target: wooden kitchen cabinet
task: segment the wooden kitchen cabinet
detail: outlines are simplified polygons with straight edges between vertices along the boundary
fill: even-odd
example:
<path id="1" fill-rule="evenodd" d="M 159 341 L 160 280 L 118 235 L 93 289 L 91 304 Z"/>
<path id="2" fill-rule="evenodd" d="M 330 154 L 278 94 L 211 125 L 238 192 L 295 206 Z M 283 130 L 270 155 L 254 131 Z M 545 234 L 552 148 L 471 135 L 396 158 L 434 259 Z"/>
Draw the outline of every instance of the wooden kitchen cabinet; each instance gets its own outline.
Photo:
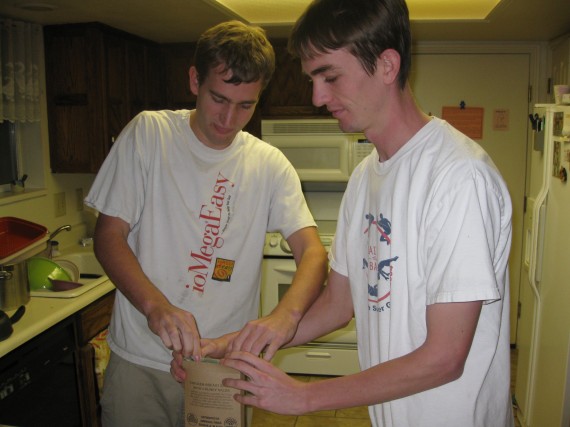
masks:
<path id="1" fill-rule="evenodd" d="M 108 326 L 111 316 L 115 294 L 114 290 L 89 305 L 75 315 L 75 328 L 77 347 L 76 360 L 78 380 L 78 390 L 83 426 L 100 426 L 99 409 L 99 398 L 96 378 L 95 373 L 95 359 L 94 349 L 88 342 Z"/>
<path id="2" fill-rule="evenodd" d="M 273 77 L 263 95 L 260 103 L 261 115 L 264 117 L 286 117 L 290 116 L 297 117 L 307 116 L 311 117 L 330 116 L 330 114 L 325 107 L 316 108 L 312 103 L 312 85 L 307 75 L 303 74 L 301 67 L 300 60 L 289 54 L 286 40 L 272 40 L 276 56 L 276 69 Z"/>
<path id="3" fill-rule="evenodd" d="M 123 128 L 136 113 L 149 108 L 161 108 L 163 103 L 162 91 L 155 86 L 162 87 L 162 75 L 160 71 L 160 50 L 157 44 L 97 23 L 45 26 L 44 33 L 46 68 L 46 85 L 50 150 L 50 161 L 52 172 L 74 173 L 96 173 L 109 151 L 115 139 Z"/>
<path id="4" fill-rule="evenodd" d="M 145 64 L 146 70 L 145 75 L 146 79 L 145 90 L 145 109 L 154 110 L 158 110 L 166 108 L 165 83 L 163 69 L 163 60 L 164 62 L 162 51 L 159 45 L 146 45 L 145 53 L 146 55 L 146 60 Z"/>
<path id="5" fill-rule="evenodd" d="M 98 23 L 82 24 L 48 25 L 44 29 L 50 158 L 51 171 L 55 173 L 96 173 L 107 155 L 114 141 L 129 120 L 142 110 L 175 109 L 193 109 L 197 100 L 189 88 L 188 70 L 193 62 L 195 43 L 157 44 Z M 300 62 L 287 52 L 286 40 L 273 40 L 276 56 L 276 71 L 260 100 L 252 119 L 244 129 L 260 137 L 262 117 L 315 117 L 330 116 L 325 107 L 317 108 L 312 105 L 312 86 L 307 76 L 302 73 Z"/>
<path id="6" fill-rule="evenodd" d="M 162 45 L 163 65 L 165 80 L 166 104 L 167 108 L 174 110 L 181 109 L 194 109 L 196 102 L 196 98 L 190 90 L 188 72 L 191 65 L 193 65 L 193 60 L 195 48 L 195 43 L 176 43 L 174 44 L 166 44 Z"/>

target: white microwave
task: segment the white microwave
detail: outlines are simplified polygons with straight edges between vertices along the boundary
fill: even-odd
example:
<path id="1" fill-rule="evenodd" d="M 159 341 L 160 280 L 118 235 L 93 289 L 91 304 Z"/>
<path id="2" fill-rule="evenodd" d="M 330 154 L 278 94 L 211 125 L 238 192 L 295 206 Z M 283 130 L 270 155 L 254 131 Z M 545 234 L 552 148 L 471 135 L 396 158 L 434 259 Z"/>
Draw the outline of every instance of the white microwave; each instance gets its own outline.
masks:
<path id="1" fill-rule="evenodd" d="M 264 119 L 261 123 L 262 139 L 281 150 L 295 168 L 302 182 L 347 182 L 353 170 L 375 147 L 368 141 L 363 134 L 353 133 L 344 133 L 340 130 L 337 120 L 333 119 Z"/>

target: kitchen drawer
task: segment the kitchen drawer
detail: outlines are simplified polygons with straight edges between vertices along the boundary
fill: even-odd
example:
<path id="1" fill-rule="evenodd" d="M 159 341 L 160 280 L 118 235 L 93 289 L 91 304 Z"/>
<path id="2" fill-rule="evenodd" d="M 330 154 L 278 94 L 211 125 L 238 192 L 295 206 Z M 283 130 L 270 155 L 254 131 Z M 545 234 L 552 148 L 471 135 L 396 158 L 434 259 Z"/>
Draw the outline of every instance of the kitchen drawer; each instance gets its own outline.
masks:
<path id="1" fill-rule="evenodd" d="M 91 304 L 76 314 L 77 337 L 78 345 L 81 346 L 87 343 L 92 338 L 108 326 L 111 316 L 115 295 L 115 291 L 112 291 Z"/>
<path id="2" fill-rule="evenodd" d="M 272 360 L 273 364 L 288 373 L 295 374 L 320 375 L 331 375 L 336 376 L 353 374 L 360 371 L 356 346 L 340 345 L 336 346 L 332 345 L 324 347 L 316 345 L 314 346 L 302 346 L 279 350 Z"/>

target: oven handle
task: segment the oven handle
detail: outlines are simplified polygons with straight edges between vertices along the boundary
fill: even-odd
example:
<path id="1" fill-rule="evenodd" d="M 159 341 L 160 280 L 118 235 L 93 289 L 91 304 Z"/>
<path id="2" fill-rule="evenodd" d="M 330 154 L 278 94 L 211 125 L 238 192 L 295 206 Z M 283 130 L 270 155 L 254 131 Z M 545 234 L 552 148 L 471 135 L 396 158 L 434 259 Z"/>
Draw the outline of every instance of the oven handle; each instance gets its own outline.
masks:
<path id="1" fill-rule="evenodd" d="M 332 358 L 332 355 L 330 353 L 326 352 L 321 352 L 309 351 L 306 353 L 306 357 L 309 358 L 324 359 L 328 359 Z"/>
<path id="2" fill-rule="evenodd" d="M 274 271 L 287 274 L 294 274 L 296 271 L 296 265 L 294 268 L 286 267 L 282 267 L 278 266 L 273 268 Z"/>

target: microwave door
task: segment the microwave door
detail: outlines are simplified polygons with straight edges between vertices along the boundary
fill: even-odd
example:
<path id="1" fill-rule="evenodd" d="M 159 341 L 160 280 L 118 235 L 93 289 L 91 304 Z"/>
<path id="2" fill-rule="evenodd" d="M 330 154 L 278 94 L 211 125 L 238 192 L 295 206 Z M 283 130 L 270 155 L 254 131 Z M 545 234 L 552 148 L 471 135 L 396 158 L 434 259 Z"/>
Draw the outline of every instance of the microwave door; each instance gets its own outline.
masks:
<path id="1" fill-rule="evenodd" d="M 264 140 L 282 151 L 295 168 L 302 182 L 347 182 L 350 174 L 349 143 L 347 136 L 343 134 L 329 135 L 266 135 Z"/>

